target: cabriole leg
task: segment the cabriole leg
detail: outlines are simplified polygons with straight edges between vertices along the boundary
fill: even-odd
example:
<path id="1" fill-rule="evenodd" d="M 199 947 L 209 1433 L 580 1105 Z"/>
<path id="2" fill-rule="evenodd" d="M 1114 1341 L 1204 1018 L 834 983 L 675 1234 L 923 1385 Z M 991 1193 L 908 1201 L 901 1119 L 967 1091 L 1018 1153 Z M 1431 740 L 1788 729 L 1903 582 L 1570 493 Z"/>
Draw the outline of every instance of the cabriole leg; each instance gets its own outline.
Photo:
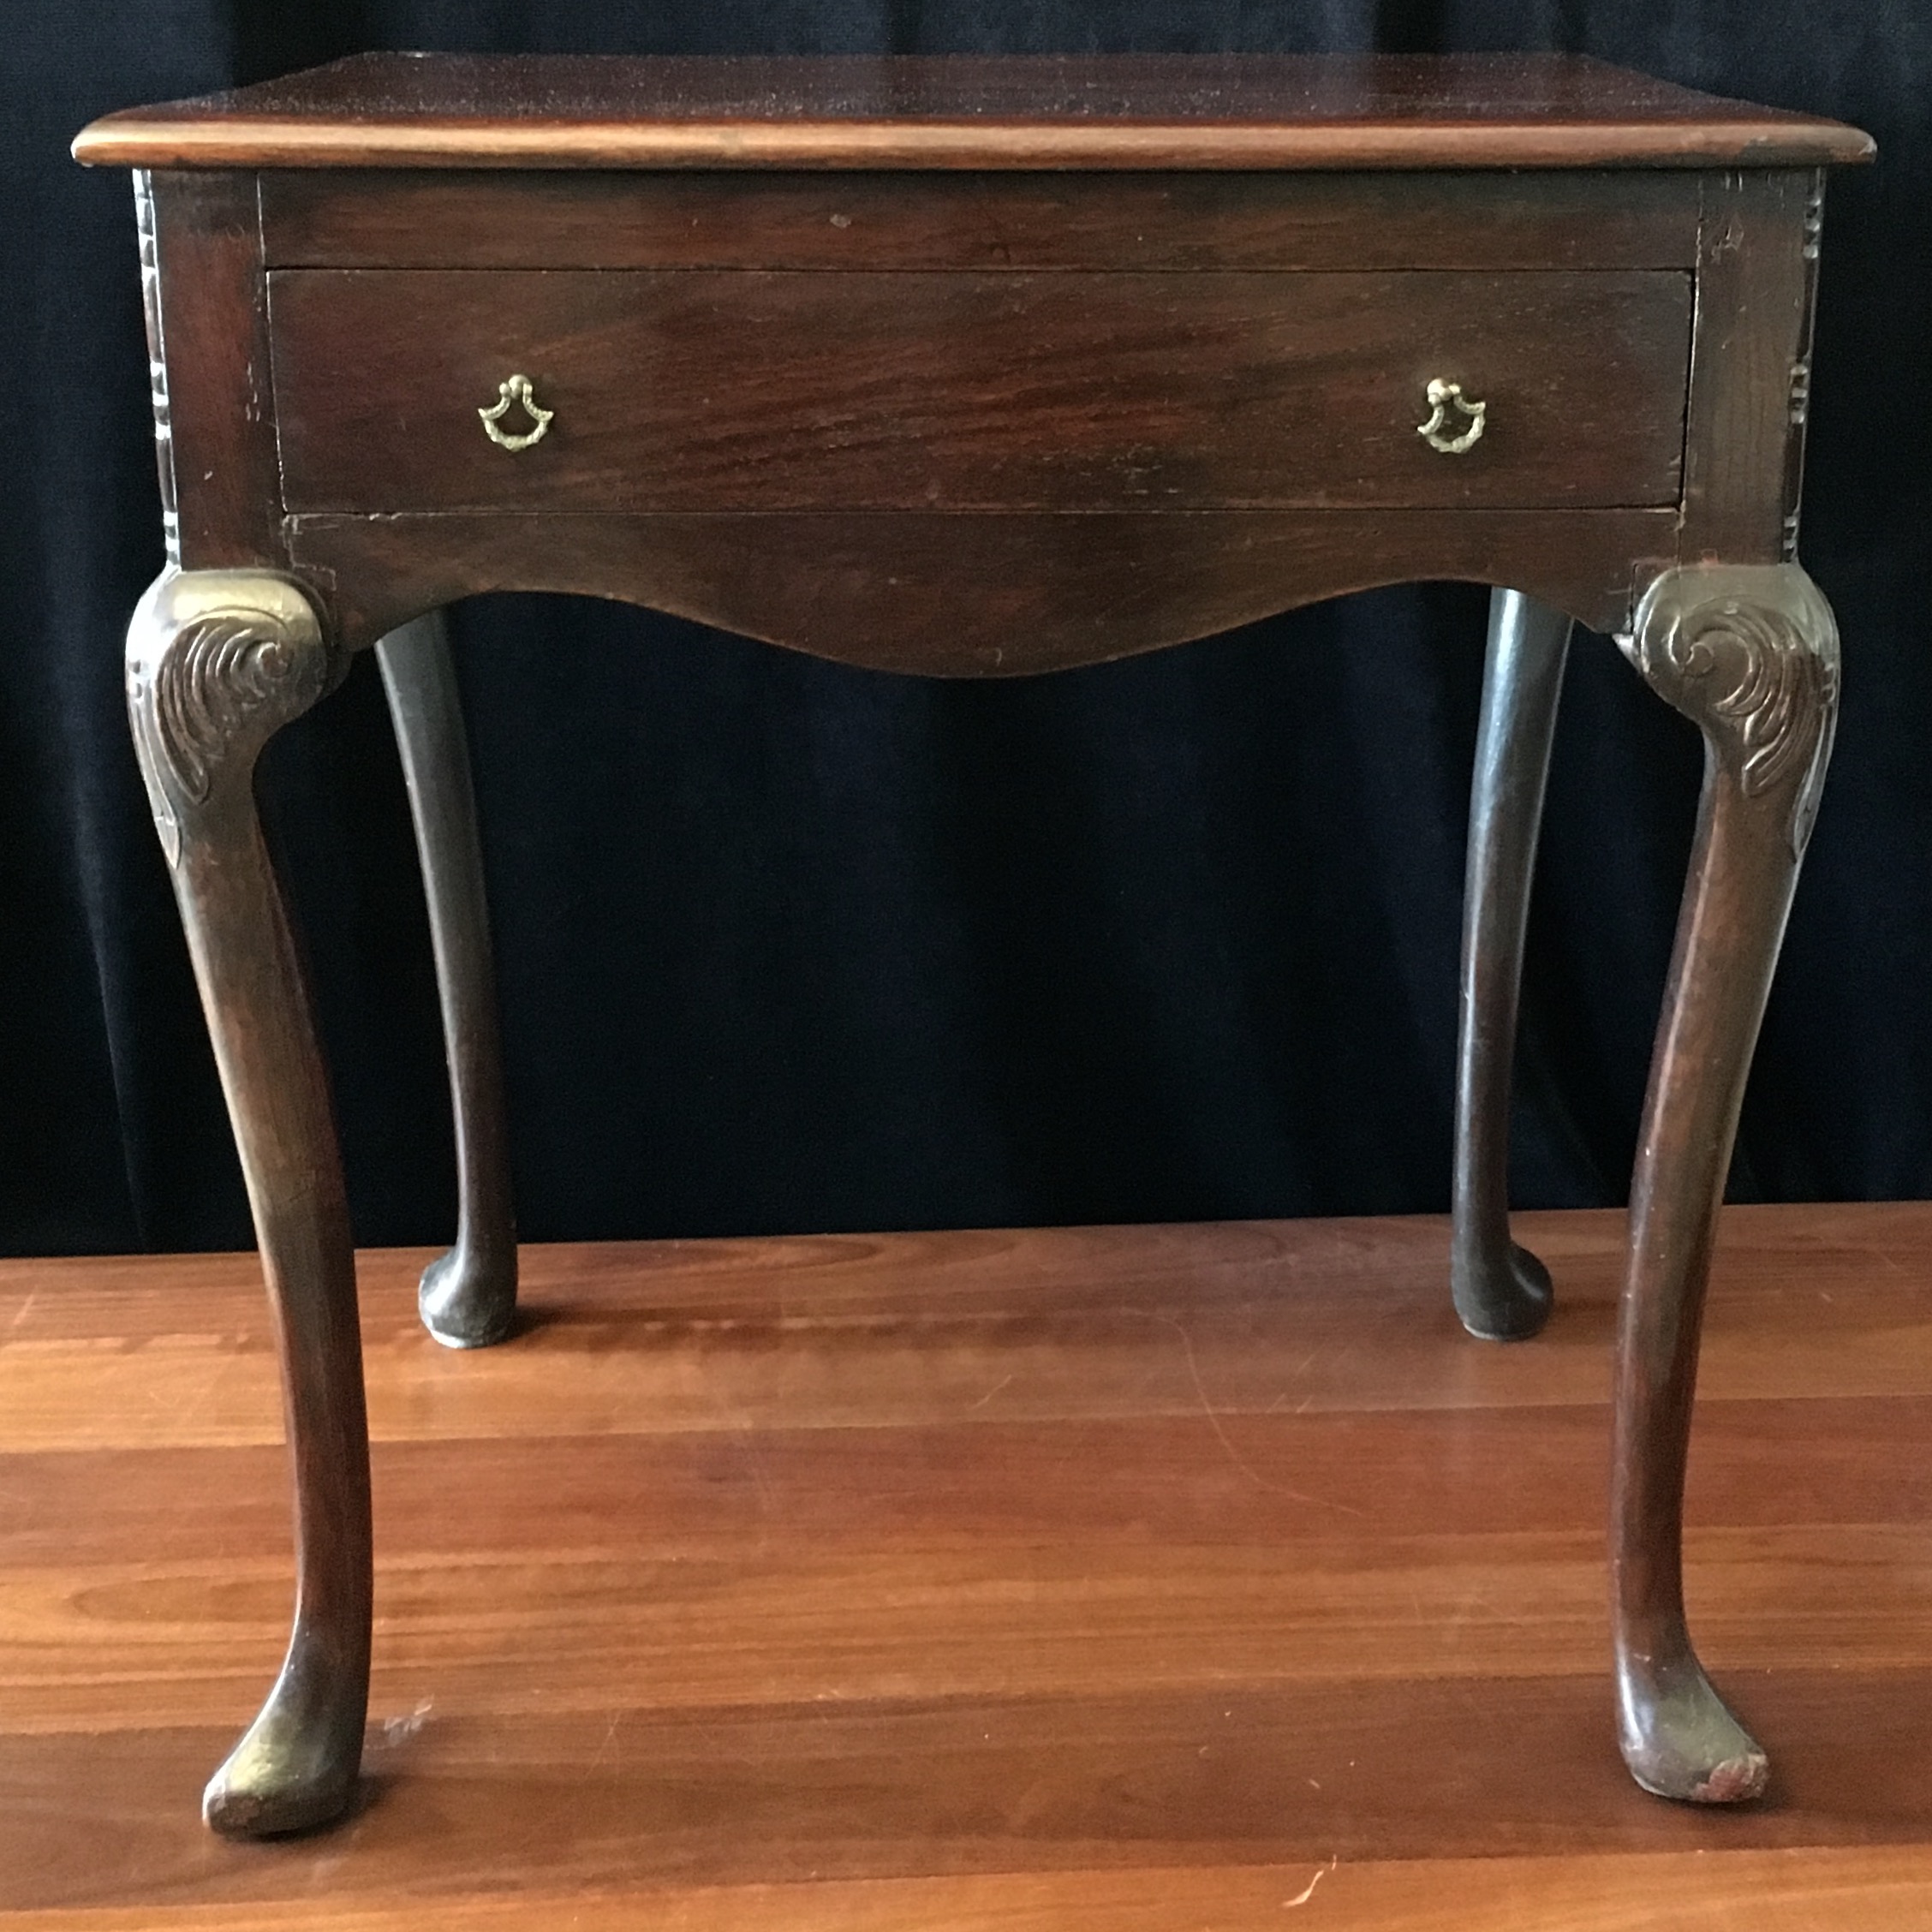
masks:
<path id="1" fill-rule="evenodd" d="M 321 1824 L 344 1808 L 357 1774 L 366 1714 L 370 1637 L 372 1560 L 367 1445 L 353 1252 L 331 1100 L 301 969 L 257 818 L 251 776 L 263 744 L 333 685 L 336 665 L 315 612 L 299 587 L 276 575 L 238 570 L 168 571 L 146 593 L 130 625 L 127 661 L 129 708 L 137 753 L 176 893 L 247 1182 L 278 1351 L 295 1484 L 297 1585 L 293 1631 L 284 1664 L 263 1709 L 206 1790 L 204 1816 L 219 1832 L 254 1836 Z"/>
<path id="2" fill-rule="evenodd" d="M 1493 592 L 1469 835 L 1461 969 L 1451 1285 L 1457 1313 L 1472 1335 L 1512 1340 L 1535 1334 L 1546 1321 L 1551 1303 L 1551 1279 L 1541 1261 L 1511 1240 L 1508 1209 L 1508 1134 L 1517 1016 L 1530 888 L 1571 619 L 1515 590 Z"/>
<path id="3" fill-rule="evenodd" d="M 421 1318 L 435 1339 L 454 1347 L 475 1347 L 498 1341 L 509 1332 L 515 1313 L 517 1258 L 508 1156 L 504 1094 L 485 889 L 467 742 L 444 619 L 438 611 L 405 624 L 379 641 L 377 653 L 398 743 L 415 830 L 430 921 L 454 1112 L 459 1188 L 459 1221 L 456 1244 L 425 1270 L 419 1297 Z"/>
<path id="4" fill-rule="evenodd" d="M 1681 1570 L 1682 1500 L 1702 1307 L 1720 1204 L 1749 1067 L 1829 752 L 1838 707 L 1839 655 L 1835 623 L 1822 595 L 1796 564 L 1673 569 L 1649 588 L 1624 651 L 1653 688 L 1702 727 L 1707 751 L 1696 836 L 1653 1064 L 1632 1186 L 1631 1243 L 1618 1342 L 1611 1518 L 1613 1613 L 1623 1756 L 1639 1785 L 1662 1796 L 1704 1802 L 1747 1800 L 1765 1788 L 1767 1758 L 1710 1686 L 1685 1625 Z"/>

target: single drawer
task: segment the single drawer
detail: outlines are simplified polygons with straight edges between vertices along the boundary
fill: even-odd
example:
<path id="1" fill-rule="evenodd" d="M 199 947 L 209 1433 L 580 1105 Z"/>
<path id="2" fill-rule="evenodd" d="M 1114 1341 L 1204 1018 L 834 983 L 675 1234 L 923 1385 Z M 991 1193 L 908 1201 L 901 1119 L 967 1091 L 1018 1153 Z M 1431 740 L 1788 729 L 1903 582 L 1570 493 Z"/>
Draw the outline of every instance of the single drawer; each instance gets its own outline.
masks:
<path id="1" fill-rule="evenodd" d="M 271 331 L 285 504 L 289 511 L 973 510 L 1654 506 L 1675 503 L 1679 492 L 1691 306 L 1691 277 L 1680 272 L 864 272 L 281 270 L 270 277 Z M 550 416 L 540 438 L 518 450 L 493 441 L 480 414 L 516 374 Z M 1457 454 L 1419 435 L 1434 382 L 1483 405 L 1480 436 Z M 1466 439 L 1473 418 L 1451 404 L 1438 439 Z M 534 426 L 516 405 L 498 423 L 508 436 Z"/>

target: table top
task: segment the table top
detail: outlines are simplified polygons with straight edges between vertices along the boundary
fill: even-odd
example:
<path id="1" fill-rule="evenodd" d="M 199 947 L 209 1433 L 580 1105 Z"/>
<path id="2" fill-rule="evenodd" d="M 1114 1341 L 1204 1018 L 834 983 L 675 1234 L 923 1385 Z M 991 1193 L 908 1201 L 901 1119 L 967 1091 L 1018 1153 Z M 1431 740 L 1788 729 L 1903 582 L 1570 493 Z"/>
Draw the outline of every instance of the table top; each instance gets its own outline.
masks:
<path id="1" fill-rule="evenodd" d="M 651 57 L 370 53 L 247 88 L 109 115 L 80 133 L 73 151 L 86 164 L 161 167 L 1051 169 L 1267 169 L 1804 166 L 1869 158 L 1870 139 L 1845 124 L 1706 95 L 1581 57 L 1559 55 L 1350 56 Z"/>

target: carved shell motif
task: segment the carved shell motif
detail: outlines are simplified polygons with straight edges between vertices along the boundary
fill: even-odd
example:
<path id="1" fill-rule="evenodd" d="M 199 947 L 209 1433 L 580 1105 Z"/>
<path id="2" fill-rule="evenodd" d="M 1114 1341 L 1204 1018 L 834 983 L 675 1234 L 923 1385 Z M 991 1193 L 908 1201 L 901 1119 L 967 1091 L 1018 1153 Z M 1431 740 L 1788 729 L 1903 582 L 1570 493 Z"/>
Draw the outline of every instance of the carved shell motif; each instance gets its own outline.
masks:
<path id="1" fill-rule="evenodd" d="M 1840 655 L 1835 622 L 1822 594 L 1797 565 L 1686 568 L 1667 572 L 1651 586 L 1639 609 L 1632 635 L 1619 642 L 1657 692 L 1702 726 L 1720 758 L 1734 770 L 1743 794 L 1754 797 L 1795 784 L 1792 839 L 1800 850 L 1810 832 L 1837 710 Z"/>
<path id="2" fill-rule="evenodd" d="M 264 573 L 170 570 L 149 590 L 130 625 L 127 669 L 130 713 L 157 827 L 170 863 L 179 862 L 183 818 L 208 803 L 225 774 L 245 784 L 260 746 L 281 726 L 309 707 L 329 689 L 333 659 L 312 605 L 294 583 Z"/>
<path id="3" fill-rule="evenodd" d="M 186 625 L 157 666 L 154 677 L 155 721 L 161 748 L 182 797 L 199 803 L 209 797 L 215 766 L 253 720 L 272 726 L 298 714 L 321 695 L 319 653 L 303 651 L 267 614 L 250 611 L 207 617 Z"/>

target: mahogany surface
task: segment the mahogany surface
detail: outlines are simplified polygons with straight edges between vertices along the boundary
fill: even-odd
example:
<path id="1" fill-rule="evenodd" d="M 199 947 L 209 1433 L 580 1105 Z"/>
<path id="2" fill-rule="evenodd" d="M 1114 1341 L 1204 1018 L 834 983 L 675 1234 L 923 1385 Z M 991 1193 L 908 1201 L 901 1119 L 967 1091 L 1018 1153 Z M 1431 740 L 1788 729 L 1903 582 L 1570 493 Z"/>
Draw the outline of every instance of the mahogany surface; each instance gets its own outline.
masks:
<path id="1" fill-rule="evenodd" d="M 1038 672 L 1160 647 L 1338 592 L 1421 576 L 1470 577 L 1496 588 L 1491 690 L 1476 783 L 1463 1045 L 1462 1170 L 1454 1281 L 1476 1334 L 1528 1337 L 1547 1314 L 1540 1262 L 1512 1247 L 1505 1203 L 1508 1039 L 1553 677 L 1507 671 L 1559 662 L 1568 617 L 1609 630 L 1641 677 L 1704 736 L 1703 796 L 1634 1172 L 1613 1452 L 1613 1638 L 1620 1747 L 1647 1791 L 1705 1804 L 1758 1798 L 1768 1756 L 1706 1678 L 1688 1631 L 1679 1555 L 1681 1496 L 1710 1249 L 1752 1051 L 1830 751 L 1840 691 L 1836 620 L 1796 558 L 1825 163 L 1869 153 L 1853 129 L 1707 98 L 1566 58 L 635 62 L 385 56 L 218 98 L 108 117 L 75 143 L 84 160 L 135 163 L 170 566 L 134 612 L 126 659 L 133 732 L 235 1119 L 281 1343 L 297 1484 L 298 1601 L 289 1664 L 204 1798 L 218 1830 L 273 1835 L 336 1818 L 360 1788 L 371 1555 L 354 1275 L 322 1055 L 251 789 L 261 748 L 340 683 L 350 655 L 454 598 L 491 588 L 584 591 L 637 600 L 845 661 L 935 676 Z M 451 677 L 426 630 L 384 646 L 418 812 L 463 1145 L 503 1148 L 481 894 Z M 505 1163 L 466 1160 L 457 1247 L 424 1277 L 422 1316 L 440 1340 L 474 1347 L 505 1332 L 516 1278 Z"/>
<path id="2" fill-rule="evenodd" d="M 1932 1206 L 1731 1209 L 1712 1286 L 1690 1512 L 1690 1575 L 1712 1659 L 1780 1748 L 1770 1798 L 1743 1812 L 1660 1806 L 1624 1779 L 1604 1725 L 1606 1411 L 1624 1223 L 1609 1213 L 1518 1218 L 1562 1284 L 1549 1327 L 1518 1349 L 1471 1345 L 1446 1307 L 1445 1219 L 963 1232 L 524 1249 L 526 1329 L 502 1349 L 453 1357 L 416 1323 L 414 1253 L 360 1256 L 380 1552 L 366 1803 L 332 1835 L 271 1846 L 224 1844 L 195 1822 L 195 1788 L 278 1655 L 289 1568 L 276 1363 L 253 1255 L 0 1262 L 0 1925 L 98 1932 L 326 1925 L 361 1932 L 528 1928 L 1156 1932 L 1326 1923 L 1356 1932 L 1631 1932 L 1932 1926 Z"/>
<path id="3" fill-rule="evenodd" d="M 224 94 L 124 111 L 93 123 L 75 146 L 85 162 L 142 167 L 369 167 L 1285 168 L 1814 165 L 1869 158 L 1869 137 L 1838 122 L 1726 100 L 1570 55 L 683 57 L 370 53 Z"/>
<path id="4" fill-rule="evenodd" d="M 1400 171 L 1358 174 L 1045 171 L 1028 173 L 542 171 L 266 170 L 259 176 L 264 259 L 271 267 L 524 268 L 538 235 L 547 267 L 611 269 L 1104 271 L 1695 268 L 1701 222 L 1701 177 L 1679 171 L 1601 173 L 1563 170 L 1503 176 Z"/>
<path id="5" fill-rule="evenodd" d="M 1691 301 L 1690 277 L 1672 272 L 1059 274 L 416 270 L 274 271 L 268 289 L 285 506 L 291 514 L 483 510 L 718 511 L 1661 507 L 1679 499 Z M 508 359 L 529 376 L 556 420 L 542 446 L 514 461 L 457 420 L 450 399 L 493 396 Z M 1490 404 L 1495 422 L 1470 462 L 1446 461 L 1416 436 L 1412 403 L 1434 376 L 1457 379 Z"/>
<path id="6" fill-rule="evenodd" d="M 1418 576 L 1518 585 L 1601 631 L 1628 622 L 1639 558 L 1668 555 L 1678 539 L 1679 514 L 1665 510 L 1412 510 L 1399 515 L 1343 510 L 1027 514 L 816 513 L 601 515 L 301 515 L 285 522 L 288 558 L 297 571 L 336 581 L 335 618 L 345 647 L 358 649 L 419 612 L 480 590 L 549 591 L 622 598 L 815 655 L 884 671 L 941 676 L 1021 676 L 1112 659 L 1240 625 L 1318 599 Z"/>

